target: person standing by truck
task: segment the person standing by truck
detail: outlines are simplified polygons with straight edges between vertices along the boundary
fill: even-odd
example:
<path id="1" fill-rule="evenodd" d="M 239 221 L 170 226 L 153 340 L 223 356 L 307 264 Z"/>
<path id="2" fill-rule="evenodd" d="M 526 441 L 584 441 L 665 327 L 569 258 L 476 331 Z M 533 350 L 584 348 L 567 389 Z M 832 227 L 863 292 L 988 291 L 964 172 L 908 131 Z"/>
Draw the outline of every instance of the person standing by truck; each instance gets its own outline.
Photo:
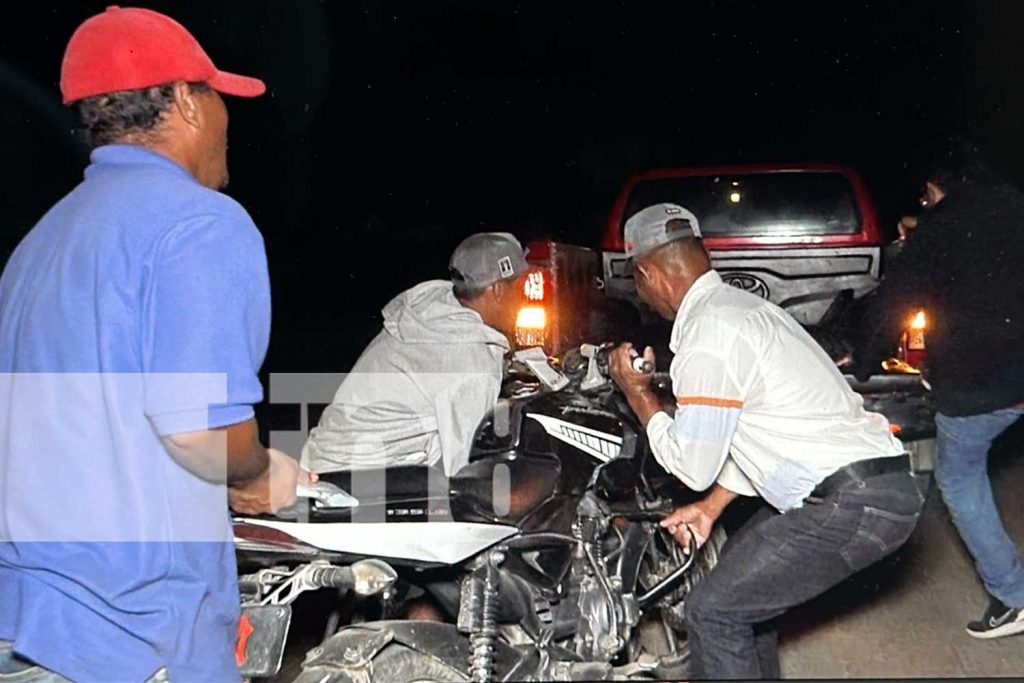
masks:
<path id="1" fill-rule="evenodd" d="M 934 476 L 956 527 L 971 554 L 990 599 L 984 614 L 965 628 L 975 638 L 994 638 L 1024 632 L 1024 571 L 1019 550 L 1005 530 L 997 510 L 988 473 L 988 456 L 993 440 L 1024 416 L 1024 284 L 1020 271 L 1024 256 L 1024 194 L 988 170 L 975 151 L 958 142 L 940 145 L 932 156 L 938 160 L 926 164 L 921 183 L 928 208 L 919 218 L 900 255 L 872 297 L 866 319 L 875 323 L 858 364 L 861 375 L 876 367 L 911 312 L 924 307 L 929 322 L 925 373 L 936 402 L 937 451 Z"/>
<path id="2" fill-rule="evenodd" d="M 75 105 L 93 149 L 84 180 L 48 212 L 18 245 L 0 281 L 0 680 L 58 680 L 93 681 L 239 681 L 234 649 L 239 615 L 237 575 L 228 506 L 249 514 L 270 512 L 294 502 L 297 482 L 312 482 L 291 456 L 260 445 L 252 406 L 263 398 L 257 373 L 267 348 L 270 323 L 269 281 L 262 237 L 244 209 L 219 191 L 227 184 L 227 110 L 219 93 L 253 98 L 266 90 L 262 81 L 219 71 L 188 31 L 169 17 L 144 9 L 111 7 L 80 25 L 67 45 L 60 77 L 64 103 Z"/>
<path id="3" fill-rule="evenodd" d="M 684 548 L 692 531 L 704 540 L 718 516 L 739 495 L 760 496 L 769 504 L 729 541 L 718 565 L 688 595 L 684 606 L 696 678 L 776 678 L 780 676 L 774 619 L 899 548 L 915 529 L 922 500 L 909 469 L 909 459 L 883 416 L 868 412 L 829 357 L 790 315 L 764 299 L 726 284 L 711 267 L 695 215 L 675 204 L 656 204 L 634 214 L 625 225 L 626 254 L 633 259 L 638 295 L 664 318 L 673 321 L 671 378 L 677 405 L 674 416 L 667 414 L 650 387 L 651 376 L 632 369 L 633 348 L 627 343 L 611 354 L 610 371 L 646 431 L 655 459 L 695 492 L 711 489 L 705 499 L 677 509 L 661 522 Z M 648 348 L 643 354 L 653 363 L 654 353 Z"/>

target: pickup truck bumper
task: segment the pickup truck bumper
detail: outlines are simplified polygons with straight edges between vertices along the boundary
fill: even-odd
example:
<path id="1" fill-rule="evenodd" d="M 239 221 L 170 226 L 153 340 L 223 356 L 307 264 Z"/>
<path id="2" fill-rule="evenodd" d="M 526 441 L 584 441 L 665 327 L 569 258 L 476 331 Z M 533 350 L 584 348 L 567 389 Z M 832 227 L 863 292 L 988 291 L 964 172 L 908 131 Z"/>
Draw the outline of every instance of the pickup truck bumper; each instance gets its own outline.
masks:
<path id="1" fill-rule="evenodd" d="M 919 375 L 875 375 L 865 382 L 860 382 L 851 376 L 845 376 L 851 387 L 863 397 L 865 409 L 885 415 L 897 431 L 896 435 L 904 444 L 910 454 L 914 472 L 928 472 L 933 470 L 935 449 L 935 409 L 931 394 L 922 384 Z"/>

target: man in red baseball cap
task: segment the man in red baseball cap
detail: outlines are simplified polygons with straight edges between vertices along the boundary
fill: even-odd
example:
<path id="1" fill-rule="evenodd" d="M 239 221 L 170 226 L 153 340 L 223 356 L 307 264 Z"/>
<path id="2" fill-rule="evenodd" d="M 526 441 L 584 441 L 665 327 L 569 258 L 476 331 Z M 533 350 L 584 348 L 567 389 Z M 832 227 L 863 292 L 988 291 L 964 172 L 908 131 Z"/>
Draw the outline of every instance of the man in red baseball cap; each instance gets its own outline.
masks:
<path id="1" fill-rule="evenodd" d="M 64 104 L 76 104 L 93 147 L 116 142 L 143 144 L 176 161 L 207 187 L 220 190 L 227 184 L 227 115 L 222 99 L 214 93 L 253 98 L 266 92 L 263 81 L 218 70 L 194 37 L 180 24 L 169 17 L 147 9 L 111 6 L 103 13 L 86 20 L 71 37 L 63 59 L 60 83 Z M 158 142 L 151 133 L 158 123 L 164 130 Z"/>
<path id="2" fill-rule="evenodd" d="M 112 7 L 84 22 L 69 40 L 60 82 L 64 101 L 76 107 L 93 150 L 84 181 L 55 205 L 23 239 L 0 277 L 0 549 L 0 675 L 20 670 L 18 681 L 57 674 L 76 681 L 239 680 L 233 649 L 240 605 L 228 506 L 247 514 L 271 512 L 294 501 L 296 484 L 313 482 L 289 455 L 260 445 L 252 406 L 263 398 L 257 373 L 267 349 L 270 321 L 269 281 L 262 237 L 244 209 L 219 191 L 227 182 L 227 111 L 220 94 L 255 97 L 266 90 L 261 81 L 220 71 L 186 29 L 168 17 L 145 9 Z"/>
<path id="3" fill-rule="evenodd" d="M 178 81 L 201 82 L 223 94 L 245 97 L 254 97 L 264 94 L 266 87 L 261 80 L 218 70 L 197 41 L 183 26 L 165 15 L 146 9 L 111 6 L 102 14 L 90 18 L 77 29 L 70 40 L 64 57 L 60 83 L 64 104 L 99 95 L 146 88 Z"/>

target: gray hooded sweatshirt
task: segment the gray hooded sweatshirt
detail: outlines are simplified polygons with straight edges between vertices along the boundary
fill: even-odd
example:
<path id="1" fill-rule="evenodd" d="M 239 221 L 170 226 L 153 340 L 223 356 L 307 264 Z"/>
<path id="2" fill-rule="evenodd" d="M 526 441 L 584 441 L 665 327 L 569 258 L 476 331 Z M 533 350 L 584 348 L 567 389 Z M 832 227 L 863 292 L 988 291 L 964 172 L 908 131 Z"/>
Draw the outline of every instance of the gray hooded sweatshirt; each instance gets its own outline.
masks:
<path id="1" fill-rule="evenodd" d="M 401 293 L 383 308 L 384 328 L 366 348 L 340 386 L 331 405 L 326 408 L 317 427 L 312 430 L 302 452 L 302 464 L 313 472 L 370 469 L 410 465 L 432 465 L 440 461 L 449 476 L 467 463 L 473 436 L 483 417 L 497 402 L 503 371 L 503 355 L 510 349 L 505 335 L 484 324 L 478 313 L 459 304 L 448 281 L 427 281 Z"/>

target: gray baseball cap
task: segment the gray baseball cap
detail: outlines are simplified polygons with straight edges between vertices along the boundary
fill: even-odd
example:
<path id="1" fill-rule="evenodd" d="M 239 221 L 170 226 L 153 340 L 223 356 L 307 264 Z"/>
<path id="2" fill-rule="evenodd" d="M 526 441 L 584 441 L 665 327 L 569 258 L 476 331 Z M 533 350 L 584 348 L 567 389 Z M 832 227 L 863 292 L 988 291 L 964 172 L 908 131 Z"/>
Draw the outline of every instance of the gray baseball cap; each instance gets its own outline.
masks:
<path id="1" fill-rule="evenodd" d="M 635 214 L 626 221 L 624 229 L 625 252 L 628 257 L 637 258 L 675 240 L 688 237 L 700 238 L 701 234 L 698 221 L 694 214 L 681 206 L 671 203 L 659 203 L 643 209 Z"/>
<path id="2" fill-rule="evenodd" d="M 516 238 L 510 233 L 493 232 L 474 234 L 462 241 L 453 252 L 449 264 L 452 281 L 463 282 L 474 287 L 485 287 L 500 280 L 512 278 L 528 271 L 530 267 L 526 261 L 524 249 Z"/>

